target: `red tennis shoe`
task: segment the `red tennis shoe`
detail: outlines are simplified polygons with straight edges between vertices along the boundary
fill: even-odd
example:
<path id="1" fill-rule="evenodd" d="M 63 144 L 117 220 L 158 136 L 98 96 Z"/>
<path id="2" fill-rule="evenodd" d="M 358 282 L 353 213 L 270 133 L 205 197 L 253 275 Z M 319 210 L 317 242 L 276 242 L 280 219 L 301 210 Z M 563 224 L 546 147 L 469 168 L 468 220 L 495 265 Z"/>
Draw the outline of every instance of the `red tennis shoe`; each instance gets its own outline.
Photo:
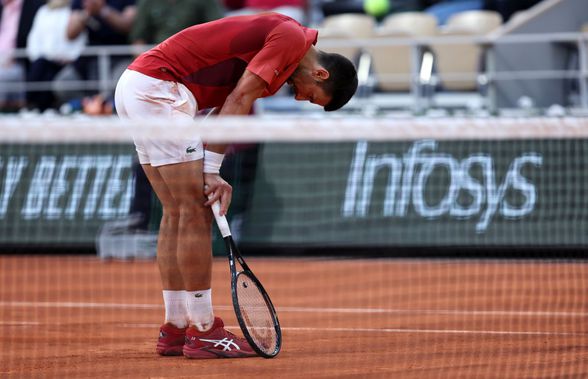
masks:
<path id="1" fill-rule="evenodd" d="M 183 354 L 188 358 L 204 359 L 209 358 L 237 358 L 252 357 L 257 355 L 246 340 L 237 336 L 230 332 L 224 329 L 224 323 L 220 318 L 216 317 L 211 329 L 205 332 L 200 332 L 196 327 L 192 326 L 187 329 L 186 334 L 185 343 L 183 349 Z"/>
<path id="2" fill-rule="evenodd" d="M 178 328 L 168 322 L 160 327 L 160 332 L 156 350 L 158 354 L 165 356 L 177 356 L 183 354 L 183 348 L 185 340 L 186 328 Z"/>

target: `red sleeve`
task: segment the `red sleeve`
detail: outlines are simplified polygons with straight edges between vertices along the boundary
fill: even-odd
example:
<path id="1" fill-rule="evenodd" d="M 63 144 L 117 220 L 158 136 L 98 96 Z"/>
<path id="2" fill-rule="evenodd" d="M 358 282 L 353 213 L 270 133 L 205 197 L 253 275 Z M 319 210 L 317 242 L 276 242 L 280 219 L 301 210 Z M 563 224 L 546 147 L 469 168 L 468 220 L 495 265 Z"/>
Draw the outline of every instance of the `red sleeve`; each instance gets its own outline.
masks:
<path id="1" fill-rule="evenodd" d="M 287 67 L 300 61 L 308 49 L 306 45 L 306 40 L 304 31 L 296 22 L 284 22 L 276 27 L 269 34 L 262 49 L 254 56 L 247 66 L 247 70 L 261 77 L 269 86 Z"/>

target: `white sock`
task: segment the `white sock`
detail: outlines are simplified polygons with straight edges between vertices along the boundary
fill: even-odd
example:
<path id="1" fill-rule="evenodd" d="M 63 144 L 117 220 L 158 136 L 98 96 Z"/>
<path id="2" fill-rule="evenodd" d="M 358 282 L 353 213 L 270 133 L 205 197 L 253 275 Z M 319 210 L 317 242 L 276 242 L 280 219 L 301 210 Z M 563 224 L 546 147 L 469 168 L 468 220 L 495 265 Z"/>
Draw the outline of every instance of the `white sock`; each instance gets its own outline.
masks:
<path id="1" fill-rule="evenodd" d="M 184 328 L 188 326 L 188 314 L 186 304 L 186 290 L 163 290 L 163 296 L 165 308 L 165 322 L 170 323 L 179 328 Z"/>
<path id="2" fill-rule="evenodd" d="M 211 296 L 211 289 L 206 290 L 192 291 L 186 291 L 187 297 L 187 307 L 190 323 L 191 325 L 195 325 L 197 329 L 203 332 L 208 330 L 213 326 L 214 318 Z"/>

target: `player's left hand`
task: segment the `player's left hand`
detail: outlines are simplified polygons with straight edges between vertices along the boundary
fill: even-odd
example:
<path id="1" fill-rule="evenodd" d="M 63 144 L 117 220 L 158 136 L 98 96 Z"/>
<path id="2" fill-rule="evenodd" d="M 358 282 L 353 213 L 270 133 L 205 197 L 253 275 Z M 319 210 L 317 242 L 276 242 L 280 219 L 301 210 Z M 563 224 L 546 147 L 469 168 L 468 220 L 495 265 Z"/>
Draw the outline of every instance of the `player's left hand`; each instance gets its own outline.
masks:
<path id="1" fill-rule="evenodd" d="M 215 201 L 220 200 L 220 216 L 226 215 L 232 199 L 232 187 L 218 174 L 204 173 L 204 193 L 209 199 L 205 202 L 205 206 L 211 206 Z"/>

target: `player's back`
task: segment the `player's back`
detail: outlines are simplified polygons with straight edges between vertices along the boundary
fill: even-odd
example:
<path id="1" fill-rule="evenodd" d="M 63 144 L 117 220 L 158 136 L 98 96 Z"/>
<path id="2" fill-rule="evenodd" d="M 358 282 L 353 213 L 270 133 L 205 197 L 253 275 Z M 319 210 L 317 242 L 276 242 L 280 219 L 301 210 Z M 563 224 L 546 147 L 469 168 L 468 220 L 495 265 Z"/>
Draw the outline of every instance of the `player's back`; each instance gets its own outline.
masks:
<path id="1" fill-rule="evenodd" d="M 310 32 L 296 21 L 284 15 L 273 13 L 265 13 L 257 15 L 229 17 L 190 27 L 175 34 L 138 58 L 129 68 L 159 79 L 175 81 L 185 84 L 196 97 L 200 108 L 223 105 L 224 101 L 254 57 L 264 48 L 273 47 L 267 54 L 283 56 L 283 65 L 272 66 L 270 75 L 259 74 L 268 84 L 268 89 L 273 93 L 282 85 L 292 68 L 280 75 L 284 67 L 297 63 L 316 39 L 316 32 Z M 264 60 L 271 60 L 270 56 L 264 56 Z"/>
<path id="2" fill-rule="evenodd" d="M 161 43 L 146 54 L 162 58 L 166 61 L 172 63 L 170 69 L 178 78 L 182 78 L 195 72 L 202 68 L 211 66 L 219 62 L 236 57 L 247 62 L 263 47 L 269 33 L 279 25 L 287 22 L 299 25 L 296 21 L 286 16 L 276 13 L 265 13 L 256 15 L 229 17 L 202 24 L 192 26 L 177 33 Z"/>

